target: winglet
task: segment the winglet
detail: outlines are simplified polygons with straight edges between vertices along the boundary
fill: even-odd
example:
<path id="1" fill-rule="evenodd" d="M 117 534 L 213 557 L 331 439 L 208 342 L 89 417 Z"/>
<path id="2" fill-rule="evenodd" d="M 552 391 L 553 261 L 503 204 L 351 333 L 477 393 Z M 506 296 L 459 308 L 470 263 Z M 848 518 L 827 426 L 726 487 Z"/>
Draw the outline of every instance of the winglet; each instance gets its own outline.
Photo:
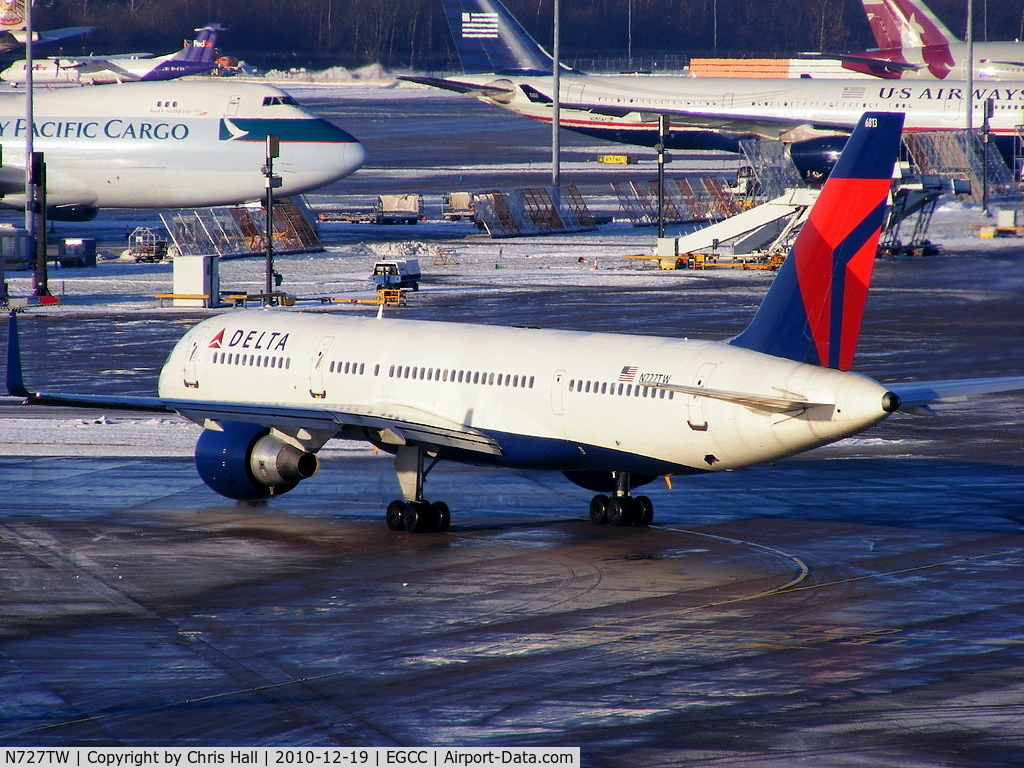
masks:
<path id="1" fill-rule="evenodd" d="M 31 397 L 32 393 L 28 391 L 25 385 L 23 375 L 19 340 L 17 328 L 17 313 L 12 309 L 9 314 L 7 355 L 6 360 L 6 388 L 9 395 L 23 397 Z"/>
<path id="2" fill-rule="evenodd" d="M 852 367 L 879 238 L 900 143 L 904 115 L 891 113 L 865 113 L 854 130 L 786 259 L 749 326 L 729 343 L 782 358 L 845 370 Z"/>

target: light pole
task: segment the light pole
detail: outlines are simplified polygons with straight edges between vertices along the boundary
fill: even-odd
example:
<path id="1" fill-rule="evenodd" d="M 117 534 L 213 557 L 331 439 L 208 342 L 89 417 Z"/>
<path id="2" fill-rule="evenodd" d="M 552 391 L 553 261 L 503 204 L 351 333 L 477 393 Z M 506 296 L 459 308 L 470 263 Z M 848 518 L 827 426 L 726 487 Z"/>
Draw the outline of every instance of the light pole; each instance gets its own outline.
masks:
<path id="1" fill-rule="evenodd" d="M 552 70 L 553 82 L 552 131 L 552 186 L 556 188 L 560 187 L 560 139 L 559 134 L 560 114 L 560 0 L 554 0 L 553 7 L 553 66 Z"/>
<path id="2" fill-rule="evenodd" d="M 265 201 L 266 211 L 266 225 L 265 242 L 266 248 L 265 285 L 264 298 L 262 304 L 265 306 L 273 304 L 272 297 L 275 286 L 275 274 L 273 260 L 273 189 L 281 186 L 281 177 L 273 174 L 273 160 L 279 156 L 279 135 L 271 134 L 266 137 L 266 162 L 262 169 L 265 179 L 266 197 Z"/>

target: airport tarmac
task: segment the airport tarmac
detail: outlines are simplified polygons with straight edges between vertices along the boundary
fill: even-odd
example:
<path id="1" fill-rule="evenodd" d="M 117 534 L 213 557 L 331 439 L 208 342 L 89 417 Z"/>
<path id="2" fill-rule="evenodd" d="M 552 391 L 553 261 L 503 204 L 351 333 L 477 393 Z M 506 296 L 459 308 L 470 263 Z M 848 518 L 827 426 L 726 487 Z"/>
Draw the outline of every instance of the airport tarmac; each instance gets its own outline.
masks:
<path id="1" fill-rule="evenodd" d="M 587 493 L 556 474 L 503 472 L 442 463 L 428 478 L 428 495 L 453 507 L 449 534 L 396 534 L 385 529 L 382 510 L 397 490 L 389 458 L 346 443 L 328 446 L 322 473 L 265 506 L 232 506 L 202 485 L 188 457 L 188 428 L 137 414 L 25 407 L 0 397 L 0 744 L 167 746 L 302 745 L 580 746 L 587 766 L 1018 766 L 1024 763 L 1024 398 L 1003 395 L 944 407 L 937 418 L 897 415 L 858 438 L 771 466 L 650 485 L 657 525 L 650 529 L 598 527 L 586 520 Z M 620 267 L 575 273 L 542 260 L 510 260 L 489 274 L 469 257 L 418 292 L 404 316 L 724 338 L 743 328 L 770 275 L 641 272 Z M 856 369 L 882 380 L 952 378 L 1022 373 L 1024 252 L 1003 246 L 877 263 Z M 64 308 L 22 316 L 21 331 L 30 384 L 51 389 L 152 394 L 162 357 L 199 311 L 77 308 L 71 301 Z M 548 254 L 570 251 L 563 236 L 504 247 Z M 295 275 L 310 257 L 282 257 L 282 272 Z"/>

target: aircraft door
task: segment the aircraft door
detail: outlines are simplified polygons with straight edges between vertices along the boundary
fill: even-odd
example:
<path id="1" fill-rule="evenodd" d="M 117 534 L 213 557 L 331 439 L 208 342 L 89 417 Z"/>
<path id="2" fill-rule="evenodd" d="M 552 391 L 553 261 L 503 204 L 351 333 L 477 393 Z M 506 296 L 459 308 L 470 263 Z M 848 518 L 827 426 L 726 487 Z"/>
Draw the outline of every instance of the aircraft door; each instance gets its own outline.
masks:
<path id="1" fill-rule="evenodd" d="M 963 101 L 961 98 L 948 98 L 944 101 L 943 108 L 943 119 L 949 121 L 957 121 L 961 119 L 961 108 Z"/>
<path id="2" fill-rule="evenodd" d="M 231 96 L 229 99 L 228 105 L 225 111 L 225 117 L 233 117 L 237 115 L 239 104 L 241 100 L 241 96 Z"/>
<path id="3" fill-rule="evenodd" d="M 569 89 L 567 91 L 566 101 L 569 103 L 582 103 L 583 99 L 584 85 L 582 84 L 575 83 L 570 85 Z"/>
<path id="4" fill-rule="evenodd" d="M 705 415 L 704 408 L 706 397 L 692 395 L 688 397 L 687 408 L 687 423 L 689 428 L 694 431 L 708 431 L 708 425 Z M 699 369 L 692 382 L 693 387 L 706 387 L 708 381 L 716 367 L 714 363 L 705 363 Z"/>
<path id="5" fill-rule="evenodd" d="M 188 346 L 184 362 L 184 372 L 183 379 L 185 387 L 190 388 L 199 388 L 199 381 L 197 368 L 202 349 L 206 347 L 209 336 L 209 331 L 204 331 L 199 333 L 194 334 Z"/>
<path id="6" fill-rule="evenodd" d="M 565 370 L 556 370 L 553 376 L 550 398 L 552 411 L 554 415 L 563 415 L 563 390 L 565 375 Z"/>
<path id="7" fill-rule="evenodd" d="M 334 341 L 334 337 L 323 337 L 318 344 L 311 360 L 308 379 L 310 397 L 321 399 L 326 398 L 326 392 L 324 376 L 327 365 L 327 354 Z"/>

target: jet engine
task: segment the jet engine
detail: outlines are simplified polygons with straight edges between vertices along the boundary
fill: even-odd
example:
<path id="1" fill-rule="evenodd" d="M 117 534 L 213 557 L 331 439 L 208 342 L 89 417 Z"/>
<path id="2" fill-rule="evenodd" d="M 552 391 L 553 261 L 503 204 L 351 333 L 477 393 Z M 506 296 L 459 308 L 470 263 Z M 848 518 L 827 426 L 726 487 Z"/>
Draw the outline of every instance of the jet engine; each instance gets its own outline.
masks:
<path id="1" fill-rule="evenodd" d="M 805 182 L 813 186 L 821 185 L 829 175 L 847 141 L 847 135 L 833 135 L 820 137 L 794 142 L 789 146 L 790 156 Z"/>
<path id="2" fill-rule="evenodd" d="M 74 222 L 84 222 L 94 220 L 98 213 L 98 208 L 94 206 L 85 204 L 60 204 L 47 207 L 47 218 L 51 221 Z"/>
<path id="3" fill-rule="evenodd" d="M 297 447 L 271 432 L 269 428 L 256 424 L 237 422 L 221 422 L 222 430 L 205 429 L 196 443 L 195 462 L 199 475 L 211 489 L 228 498 L 243 501 L 261 500 L 284 493 L 294 488 L 300 481 L 316 474 L 319 469 L 319 461 L 315 454 Z"/>

